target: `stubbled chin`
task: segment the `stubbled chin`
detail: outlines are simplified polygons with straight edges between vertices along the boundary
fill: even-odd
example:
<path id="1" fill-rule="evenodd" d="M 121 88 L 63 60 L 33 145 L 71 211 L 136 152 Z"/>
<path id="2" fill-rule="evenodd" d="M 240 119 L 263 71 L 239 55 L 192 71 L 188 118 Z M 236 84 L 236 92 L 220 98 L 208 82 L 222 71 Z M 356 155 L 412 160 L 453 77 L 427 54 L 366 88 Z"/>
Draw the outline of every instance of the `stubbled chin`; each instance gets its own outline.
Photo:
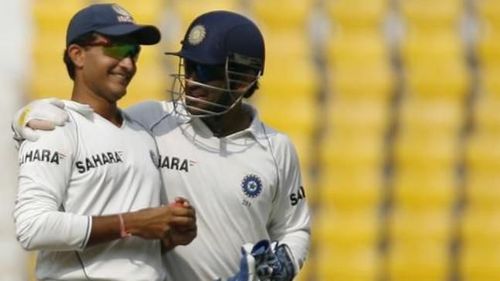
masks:
<path id="1" fill-rule="evenodd" d="M 122 97 L 126 95 L 127 91 L 127 87 L 125 85 L 115 84 L 113 85 L 111 85 L 110 89 L 112 93 L 112 94 L 117 100 L 122 98 Z"/>

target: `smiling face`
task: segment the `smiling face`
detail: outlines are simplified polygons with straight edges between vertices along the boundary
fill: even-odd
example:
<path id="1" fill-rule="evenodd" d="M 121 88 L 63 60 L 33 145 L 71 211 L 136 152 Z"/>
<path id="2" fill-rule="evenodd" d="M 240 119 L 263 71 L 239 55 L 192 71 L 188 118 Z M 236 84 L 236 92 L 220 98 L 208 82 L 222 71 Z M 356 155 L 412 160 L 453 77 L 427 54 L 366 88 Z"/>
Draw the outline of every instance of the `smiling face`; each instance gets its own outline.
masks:
<path id="1" fill-rule="evenodd" d="M 231 94 L 225 90 L 227 86 L 225 74 L 225 67 L 222 65 L 202 65 L 185 59 L 186 88 L 185 89 L 187 110 L 192 114 L 203 114 L 203 110 L 209 111 L 214 113 L 221 112 L 228 106 L 230 106 Z"/>
<path id="2" fill-rule="evenodd" d="M 207 65 L 184 59 L 183 67 L 185 76 L 184 83 L 184 100 L 185 106 L 189 114 L 193 116 L 205 117 L 225 114 L 241 101 L 247 88 L 240 86 L 241 83 L 234 80 L 234 73 L 230 72 L 226 65 Z"/>
<path id="3" fill-rule="evenodd" d="M 107 38 L 97 34 L 93 41 L 83 45 L 71 45 L 68 49 L 77 69 L 76 73 L 76 81 L 81 84 L 98 99 L 102 99 L 108 102 L 113 103 L 122 98 L 126 93 L 128 85 L 134 76 L 137 70 L 136 63 L 140 48 L 139 46 L 126 38 L 120 38 L 119 40 Z"/>

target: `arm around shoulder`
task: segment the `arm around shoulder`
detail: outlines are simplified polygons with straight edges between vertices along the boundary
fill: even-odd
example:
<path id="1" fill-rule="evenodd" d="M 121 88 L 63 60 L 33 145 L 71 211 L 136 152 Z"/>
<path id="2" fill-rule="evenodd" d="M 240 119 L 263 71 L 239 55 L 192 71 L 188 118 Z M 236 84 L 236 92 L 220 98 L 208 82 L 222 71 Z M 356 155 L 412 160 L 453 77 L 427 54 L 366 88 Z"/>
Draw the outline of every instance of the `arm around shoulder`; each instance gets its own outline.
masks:
<path id="1" fill-rule="evenodd" d="M 19 143 L 25 140 L 31 141 L 35 141 L 40 137 L 36 130 L 53 130 L 55 126 L 62 126 L 69 120 L 69 116 L 65 109 L 64 101 L 53 98 L 47 98 L 33 101 L 16 112 L 14 119 L 11 124 L 11 128 L 13 132 L 13 138 Z"/>

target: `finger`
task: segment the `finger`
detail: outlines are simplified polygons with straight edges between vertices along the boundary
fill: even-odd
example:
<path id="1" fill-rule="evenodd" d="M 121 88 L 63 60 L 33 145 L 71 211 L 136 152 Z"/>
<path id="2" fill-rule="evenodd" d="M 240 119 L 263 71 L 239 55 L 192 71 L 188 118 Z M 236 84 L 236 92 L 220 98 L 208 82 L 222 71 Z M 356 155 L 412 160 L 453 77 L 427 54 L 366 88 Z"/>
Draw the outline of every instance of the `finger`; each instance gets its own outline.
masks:
<path id="1" fill-rule="evenodd" d="M 33 111 L 28 115 L 27 120 L 30 121 L 36 119 L 45 120 L 49 120 L 56 125 L 61 126 L 65 124 L 67 122 L 69 122 L 69 116 L 67 112 L 63 110 L 59 110 L 55 111 L 51 109 L 52 110 L 47 110 L 42 113 L 38 111 L 36 112 Z"/>
<path id="2" fill-rule="evenodd" d="M 195 217 L 172 217 L 170 221 L 168 223 L 171 227 L 176 228 L 181 227 L 185 227 L 189 228 L 195 226 L 196 224 L 196 220 L 193 218 Z"/>
<path id="3" fill-rule="evenodd" d="M 171 239 L 172 235 L 172 229 L 170 227 L 166 227 L 168 228 L 164 229 L 163 234 L 164 232 L 163 238 L 166 239 Z"/>
<path id="4" fill-rule="evenodd" d="M 172 228 L 172 235 L 177 239 L 188 239 L 193 238 L 197 236 L 197 228 L 182 229 Z"/>
<path id="5" fill-rule="evenodd" d="M 170 211 L 173 216 L 188 216 L 195 217 L 196 213 L 194 208 L 190 207 L 186 207 L 170 206 Z"/>
<path id="6" fill-rule="evenodd" d="M 53 130 L 55 127 L 54 123 L 50 121 L 35 119 L 34 119 L 27 122 L 27 126 L 32 129 L 37 130 Z"/>
<path id="7" fill-rule="evenodd" d="M 26 118 L 26 122 L 36 119 L 44 120 L 48 120 L 56 125 L 61 126 L 65 123 L 69 121 L 69 116 L 65 109 L 64 111 L 65 106 L 62 101 L 54 98 L 44 99 L 45 100 L 34 101 L 30 107 L 32 109 L 28 111 Z"/>
<path id="8" fill-rule="evenodd" d="M 197 226 L 195 223 L 184 226 L 172 226 L 171 228 L 173 232 L 182 234 L 195 233 L 197 232 Z"/>
<path id="9" fill-rule="evenodd" d="M 181 197 L 176 197 L 175 199 L 175 203 L 182 206 L 187 207 L 191 206 L 190 205 L 189 201 L 185 198 Z"/>
<path id="10" fill-rule="evenodd" d="M 194 229 L 190 229 L 186 231 L 186 234 L 191 237 L 196 237 L 197 235 L 197 227 L 192 228 Z"/>
<path id="11" fill-rule="evenodd" d="M 258 265 L 256 269 L 256 272 L 259 277 L 265 277 L 270 278 L 268 277 L 272 276 L 273 270 L 270 266 L 264 265 Z"/>
<path id="12" fill-rule="evenodd" d="M 181 223 L 187 224 L 188 223 L 192 223 L 196 222 L 196 218 L 193 216 L 172 216 L 169 222 L 170 223 L 178 224 Z"/>
<path id="13" fill-rule="evenodd" d="M 175 201 L 177 202 L 173 202 L 169 204 L 169 206 L 174 207 L 180 208 L 184 207 L 184 206 L 183 202 L 179 202 Z"/>
<path id="14" fill-rule="evenodd" d="M 37 141 L 39 138 L 39 134 L 35 131 L 28 127 L 23 127 L 19 130 L 21 130 L 21 134 L 25 140 L 27 140 L 33 142 Z"/>

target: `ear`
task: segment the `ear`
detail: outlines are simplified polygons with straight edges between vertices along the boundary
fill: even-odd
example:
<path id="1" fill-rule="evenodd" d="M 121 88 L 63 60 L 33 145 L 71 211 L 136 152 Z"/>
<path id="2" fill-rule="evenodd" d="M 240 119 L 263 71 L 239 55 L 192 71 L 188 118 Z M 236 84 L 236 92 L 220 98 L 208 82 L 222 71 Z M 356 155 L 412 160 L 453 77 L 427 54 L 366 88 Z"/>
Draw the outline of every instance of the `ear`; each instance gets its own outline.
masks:
<path id="1" fill-rule="evenodd" d="M 82 46 L 80 46 L 76 44 L 70 44 L 72 45 L 68 46 L 67 51 L 70 58 L 73 62 L 75 66 L 75 68 L 82 68 L 84 64 L 85 53 Z"/>

